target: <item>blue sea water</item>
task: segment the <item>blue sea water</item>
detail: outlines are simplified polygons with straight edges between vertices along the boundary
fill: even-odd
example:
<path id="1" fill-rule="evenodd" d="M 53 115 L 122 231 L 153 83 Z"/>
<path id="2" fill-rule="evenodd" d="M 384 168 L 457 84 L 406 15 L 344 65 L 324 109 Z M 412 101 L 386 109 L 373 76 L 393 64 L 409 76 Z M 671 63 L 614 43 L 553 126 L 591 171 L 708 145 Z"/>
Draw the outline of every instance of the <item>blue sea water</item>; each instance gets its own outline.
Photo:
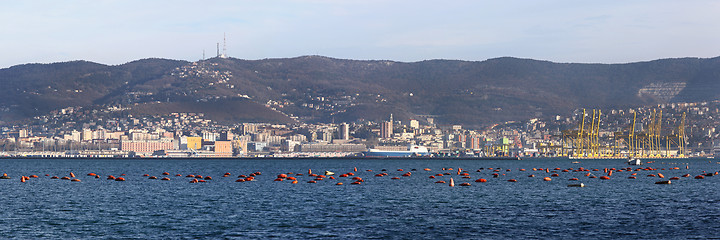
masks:
<path id="1" fill-rule="evenodd" d="M 380 160 L 354 159 L 332 160 L 318 159 L 296 160 L 134 160 L 128 159 L 92 160 L 0 159 L 0 173 L 7 173 L 12 179 L 0 181 L 0 239 L 256 239 L 530 239 L 704 239 L 720 237 L 720 175 L 699 180 L 693 176 L 720 170 L 717 159 L 656 160 L 643 166 L 658 169 L 654 171 L 614 172 L 610 180 L 590 179 L 581 172 L 561 172 L 551 181 L 542 181 L 551 174 L 531 168 L 572 168 L 601 169 L 590 173 L 596 176 L 604 175 L 603 168 L 628 168 L 623 160 L 582 160 L 577 165 L 566 159 L 528 159 L 520 161 L 447 160 Z M 336 173 L 335 178 L 309 183 L 308 169 L 320 174 L 328 170 Z M 279 173 L 302 173 L 297 184 L 273 181 Z M 337 176 L 351 171 L 365 180 L 361 185 L 351 185 L 352 179 Z M 205 183 L 189 183 L 188 173 L 213 177 Z M 253 182 L 235 182 L 238 175 L 262 172 Z M 686 174 L 692 175 L 665 185 L 653 184 L 657 181 Z M 162 172 L 171 172 L 170 181 L 150 180 L 143 173 L 162 178 Z M 69 176 L 72 171 L 82 182 L 53 179 L 49 176 Z M 586 188 L 567 187 L 572 177 L 579 178 Z M 125 174 L 125 182 L 106 180 L 105 176 Z M 456 187 L 433 183 L 439 180 L 449 181 L 450 176 L 454 179 Z M 464 179 L 457 175 L 457 168 L 467 170 L 471 178 Z M 19 176 L 39 175 L 22 184 Z M 430 179 L 430 175 L 447 172 L 452 174 Z M 646 176 L 658 173 L 665 175 L 665 179 Z M 385 169 L 389 176 L 374 177 Z M 488 179 L 486 183 L 473 182 L 479 178 Z M 631 173 L 637 173 L 637 179 L 628 179 Z M 472 183 L 469 187 L 457 186 L 464 182 Z M 401 177 L 405 172 L 413 172 L 410 177 Z M 91 177 L 88 173 L 97 173 L 101 178 Z M 232 173 L 232 177 L 221 177 L 226 172 Z M 502 169 L 497 173 L 487 168 Z"/>

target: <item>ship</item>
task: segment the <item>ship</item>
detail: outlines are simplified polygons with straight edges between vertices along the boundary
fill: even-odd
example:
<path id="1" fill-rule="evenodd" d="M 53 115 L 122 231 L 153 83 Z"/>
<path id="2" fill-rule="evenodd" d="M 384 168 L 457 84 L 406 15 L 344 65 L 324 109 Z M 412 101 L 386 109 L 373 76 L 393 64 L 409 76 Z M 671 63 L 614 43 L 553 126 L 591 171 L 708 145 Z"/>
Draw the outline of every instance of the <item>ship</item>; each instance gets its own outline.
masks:
<path id="1" fill-rule="evenodd" d="M 638 158 L 633 157 L 629 157 L 628 160 L 628 165 L 642 165 L 642 161 Z"/>
<path id="2" fill-rule="evenodd" d="M 430 156 L 430 153 L 426 147 L 422 146 L 413 145 L 409 145 L 407 150 L 403 151 L 394 151 L 374 149 L 369 149 L 363 153 L 364 157 L 377 158 L 393 158 L 416 157 L 423 157 Z"/>

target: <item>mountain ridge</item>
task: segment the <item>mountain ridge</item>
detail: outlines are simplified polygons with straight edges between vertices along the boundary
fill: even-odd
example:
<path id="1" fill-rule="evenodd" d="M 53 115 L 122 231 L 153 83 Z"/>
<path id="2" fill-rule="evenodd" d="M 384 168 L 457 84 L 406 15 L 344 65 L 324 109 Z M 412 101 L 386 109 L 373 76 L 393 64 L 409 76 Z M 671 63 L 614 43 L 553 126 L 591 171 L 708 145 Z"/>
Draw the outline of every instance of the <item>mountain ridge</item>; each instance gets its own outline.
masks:
<path id="1" fill-rule="evenodd" d="M 438 59 L 415 62 L 403 62 L 384 60 L 352 60 L 311 55 L 291 58 L 248 60 L 232 58 L 215 58 L 194 62 L 157 58 L 141 59 L 118 65 L 106 65 L 82 60 L 47 64 L 26 64 L 0 69 L 0 81 L 5 87 L 0 90 L 0 120 L 8 122 L 45 114 L 56 109 L 73 106 L 92 107 L 118 105 L 128 106 L 156 102 L 210 102 L 239 97 L 247 98 L 270 109 L 266 114 L 277 110 L 303 122 L 319 122 L 368 120 L 379 121 L 392 114 L 403 120 L 411 118 L 425 120 L 425 116 L 434 116 L 439 123 L 454 123 L 480 126 L 505 121 L 565 114 L 577 108 L 624 108 L 651 105 L 662 103 L 711 101 L 720 99 L 720 58 L 672 58 L 621 64 L 587 63 L 557 63 L 549 61 L 509 57 L 502 57 L 479 61 L 451 60 Z M 278 114 L 258 118 L 272 122 L 289 122 Z M 227 101 L 223 104 L 248 104 L 248 101 Z M 237 106 L 231 109 L 257 109 Z"/>

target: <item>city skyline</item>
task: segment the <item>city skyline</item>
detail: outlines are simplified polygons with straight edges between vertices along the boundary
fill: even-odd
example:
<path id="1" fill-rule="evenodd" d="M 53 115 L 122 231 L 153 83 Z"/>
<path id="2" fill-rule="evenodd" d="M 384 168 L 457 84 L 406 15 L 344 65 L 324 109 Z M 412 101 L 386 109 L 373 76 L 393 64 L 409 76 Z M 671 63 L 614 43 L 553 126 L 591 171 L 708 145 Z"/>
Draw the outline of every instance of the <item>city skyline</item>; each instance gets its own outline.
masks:
<path id="1" fill-rule="evenodd" d="M 553 1 L 532 3 L 517 1 L 492 2 L 480 1 L 456 1 L 448 3 L 397 1 L 281 1 L 277 2 L 217 1 L 208 3 L 165 1 L 146 2 L 136 1 L 75 1 L 65 2 L 41 1 L 5 2 L 0 14 L 3 23 L 1 31 L 6 38 L 0 39 L 0 45 L 6 57 L 0 62 L 0 68 L 27 63 L 44 63 L 83 60 L 115 65 L 139 59 L 156 57 L 193 61 L 215 55 L 217 43 L 223 43 L 223 35 L 227 35 L 227 56 L 244 59 L 285 58 L 307 55 L 319 55 L 345 59 L 389 60 L 411 62 L 433 59 L 452 59 L 477 61 L 506 56 L 561 62 L 604 63 L 621 63 L 680 57 L 712 57 L 720 55 L 720 34 L 712 30 L 720 28 L 720 17 L 713 11 L 720 7 L 720 3 L 712 1 L 619 1 L 599 2 Z"/>

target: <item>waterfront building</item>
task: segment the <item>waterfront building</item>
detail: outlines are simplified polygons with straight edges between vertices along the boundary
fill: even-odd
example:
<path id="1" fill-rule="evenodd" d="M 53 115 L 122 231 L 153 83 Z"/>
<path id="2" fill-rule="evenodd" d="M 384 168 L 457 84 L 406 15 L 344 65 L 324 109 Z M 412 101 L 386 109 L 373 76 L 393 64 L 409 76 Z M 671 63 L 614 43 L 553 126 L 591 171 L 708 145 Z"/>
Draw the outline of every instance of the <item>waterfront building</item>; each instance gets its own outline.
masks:
<path id="1" fill-rule="evenodd" d="M 233 153 L 232 148 L 232 142 L 230 141 L 215 141 L 214 146 L 215 157 L 232 157 Z"/>
<path id="2" fill-rule="evenodd" d="M 139 155 L 150 155 L 154 152 L 160 150 L 172 150 L 176 149 L 175 144 L 173 140 L 167 140 L 126 140 L 120 142 L 120 151 L 134 152 Z"/>
<path id="3" fill-rule="evenodd" d="M 202 140 L 204 140 L 200 137 L 185 137 L 186 139 L 186 148 L 190 150 L 198 150 L 202 148 Z"/>

